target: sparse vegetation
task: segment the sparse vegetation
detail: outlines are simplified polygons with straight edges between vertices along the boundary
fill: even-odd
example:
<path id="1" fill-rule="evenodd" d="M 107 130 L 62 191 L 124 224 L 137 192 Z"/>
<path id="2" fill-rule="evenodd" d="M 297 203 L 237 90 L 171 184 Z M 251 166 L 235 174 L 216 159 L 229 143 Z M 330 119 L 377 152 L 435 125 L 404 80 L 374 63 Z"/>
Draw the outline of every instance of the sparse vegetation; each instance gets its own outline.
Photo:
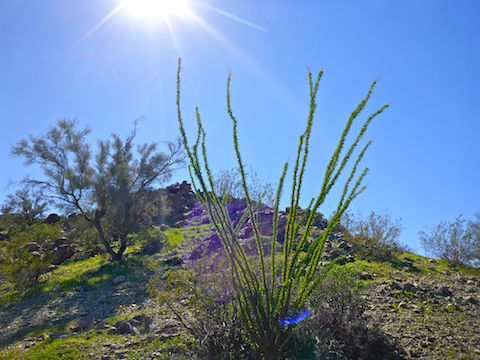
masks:
<path id="1" fill-rule="evenodd" d="M 425 251 L 439 258 L 447 260 L 452 267 L 458 264 L 466 264 L 474 261 L 476 257 L 478 258 L 479 239 L 478 234 L 478 224 L 472 221 L 468 225 L 461 215 L 452 222 L 444 221 L 437 225 L 428 233 L 424 231 L 419 232 L 420 241 Z"/>

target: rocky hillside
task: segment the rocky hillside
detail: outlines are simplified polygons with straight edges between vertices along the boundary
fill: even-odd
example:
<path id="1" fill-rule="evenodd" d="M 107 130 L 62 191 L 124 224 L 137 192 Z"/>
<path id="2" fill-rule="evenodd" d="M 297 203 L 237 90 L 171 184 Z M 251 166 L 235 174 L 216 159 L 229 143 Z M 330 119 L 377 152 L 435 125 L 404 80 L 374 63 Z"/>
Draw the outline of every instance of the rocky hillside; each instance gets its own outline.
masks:
<path id="1" fill-rule="evenodd" d="M 163 247 L 147 252 L 142 249 L 142 234 L 134 235 L 125 260 L 121 263 L 112 263 L 102 254 L 73 255 L 63 259 L 55 269 L 44 276 L 38 288 L 26 294 L 4 289 L 0 291 L 0 359 L 186 359 L 199 358 L 191 336 L 181 325 L 170 309 L 153 297 L 148 290 L 156 273 L 195 267 L 196 260 L 208 257 L 222 258 L 222 248 L 203 211 L 195 202 L 188 185 L 178 184 L 164 191 L 170 208 L 179 213 L 171 218 L 172 228 L 160 221 L 161 227 L 154 228 L 153 234 L 162 242 Z M 381 335 L 386 341 L 368 346 L 368 353 L 354 353 L 339 342 L 332 345 L 336 349 L 331 358 L 374 359 L 392 358 L 447 359 L 480 359 L 480 269 L 459 266 L 453 269 L 443 262 L 403 252 L 385 261 L 362 259 L 356 247 L 349 244 L 341 232 L 336 232 L 329 241 L 322 261 L 326 263 L 340 256 L 345 256 L 345 264 L 358 270 L 360 294 L 367 328 Z M 271 229 L 272 210 L 264 207 L 259 209 L 262 234 L 267 235 Z M 237 200 L 228 205 L 231 218 L 237 222 L 244 205 Z M 240 237 L 249 252 L 254 253 L 254 248 L 248 249 L 251 232 L 248 221 L 240 232 Z M 327 222 L 320 215 L 316 220 L 316 231 L 321 231 Z M 280 233 L 283 225 L 284 213 L 280 222 Z M 393 345 L 391 349 L 385 348 L 386 343 Z"/>

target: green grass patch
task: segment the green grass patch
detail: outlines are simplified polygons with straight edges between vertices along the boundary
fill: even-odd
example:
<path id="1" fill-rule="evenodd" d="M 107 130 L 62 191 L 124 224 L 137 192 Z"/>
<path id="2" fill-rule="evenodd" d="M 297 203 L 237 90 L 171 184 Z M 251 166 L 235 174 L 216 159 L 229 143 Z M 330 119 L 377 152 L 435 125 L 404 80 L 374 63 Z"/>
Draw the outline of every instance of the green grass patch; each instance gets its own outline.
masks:
<path id="1" fill-rule="evenodd" d="M 34 360 L 78 359 L 89 359 L 100 356 L 102 353 L 103 344 L 110 343 L 123 343 L 126 339 L 121 336 L 112 336 L 103 334 L 89 333 L 73 336 L 67 338 L 47 339 L 28 348 L 11 348 L 4 351 L 0 354 L 0 359 L 3 360 L 17 359 Z"/>
<path id="2" fill-rule="evenodd" d="M 99 334 L 93 332 L 89 332 L 65 338 L 47 339 L 28 348 L 13 347 L 3 350 L 0 354 L 0 360 L 46 360 L 69 359 L 92 359 L 107 354 L 115 358 L 113 351 L 107 344 L 115 344 L 116 347 L 123 348 L 126 338 L 120 335 L 109 335 L 104 332 Z M 149 354 L 154 353 L 161 354 L 154 358 L 167 359 L 191 359 L 195 358 L 193 350 L 195 349 L 195 340 L 183 334 L 166 339 L 158 338 L 141 340 L 137 338 L 138 344 L 125 349 L 127 359 L 141 359 L 150 358 Z"/>
<path id="3" fill-rule="evenodd" d="M 177 250 L 184 251 L 193 250 L 193 246 L 196 244 L 196 240 L 200 240 L 206 237 L 212 230 L 211 224 L 188 226 L 181 228 L 169 228 L 165 230 L 166 242 L 164 250 L 167 251 L 173 250 Z"/>
<path id="4" fill-rule="evenodd" d="M 180 244 L 182 242 L 184 233 L 183 229 L 175 228 L 170 228 L 165 231 L 165 233 L 167 241 L 167 245 L 172 248 L 174 248 Z"/>

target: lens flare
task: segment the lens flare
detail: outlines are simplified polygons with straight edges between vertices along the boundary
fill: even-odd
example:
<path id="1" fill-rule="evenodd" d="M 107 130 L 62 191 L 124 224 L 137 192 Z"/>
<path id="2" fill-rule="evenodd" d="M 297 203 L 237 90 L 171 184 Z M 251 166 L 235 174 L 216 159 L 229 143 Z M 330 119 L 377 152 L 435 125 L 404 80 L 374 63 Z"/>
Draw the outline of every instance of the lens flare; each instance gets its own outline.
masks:
<path id="1" fill-rule="evenodd" d="M 303 320 L 311 313 L 311 309 L 310 308 L 306 308 L 299 313 L 294 315 L 285 317 L 284 319 L 280 320 L 280 325 L 291 325 L 296 324 Z"/>

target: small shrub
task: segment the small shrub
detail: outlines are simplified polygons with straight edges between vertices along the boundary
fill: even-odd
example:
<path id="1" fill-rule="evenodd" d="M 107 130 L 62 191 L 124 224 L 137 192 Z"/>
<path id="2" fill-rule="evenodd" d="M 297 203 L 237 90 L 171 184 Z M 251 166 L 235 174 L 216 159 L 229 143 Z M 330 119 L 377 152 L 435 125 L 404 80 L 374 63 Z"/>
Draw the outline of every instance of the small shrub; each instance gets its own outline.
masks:
<path id="1" fill-rule="evenodd" d="M 442 259 L 447 260 L 452 267 L 458 264 L 466 264 L 472 261 L 477 253 L 478 241 L 475 245 L 474 232 L 474 226 L 467 227 L 466 221 L 460 215 L 452 222 L 444 221 L 432 228 L 429 233 L 420 230 L 419 235 L 422 246 L 426 252 Z"/>
<path id="2" fill-rule="evenodd" d="M 336 344 L 337 349 L 344 353 L 346 349 L 358 346 L 356 337 L 359 330 L 365 327 L 365 320 L 363 315 L 364 307 L 364 302 L 361 296 L 358 273 L 357 269 L 350 264 L 342 266 L 340 265 L 335 266 L 330 272 L 324 282 L 310 301 L 310 306 L 312 310 L 309 321 L 302 324 L 297 330 L 299 334 L 305 333 L 323 340 L 316 344 L 313 350 L 317 354 L 317 358 L 324 358 L 326 349 L 324 344 L 328 343 L 327 339 Z M 303 341 L 302 337 L 298 336 L 296 340 L 300 349 L 306 351 L 305 346 L 308 350 L 308 341 Z M 329 352 L 334 349 L 328 349 Z"/>
<path id="3" fill-rule="evenodd" d="M 24 230 L 17 230 L 12 233 L 8 242 L 0 250 L 0 276 L 6 281 L 10 282 L 18 291 L 25 291 L 31 289 L 37 285 L 42 274 L 46 273 L 53 257 L 51 250 L 49 250 L 49 243 L 60 236 L 60 230 L 58 226 L 54 226 L 43 224 L 36 224 Z"/>
<path id="4" fill-rule="evenodd" d="M 468 231 L 471 235 L 472 236 L 473 248 L 473 263 L 478 266 L 480 265 L 480 212 L 475 213 L 475 220 L 470 220 L 468 224 Z"/>
<path id="5" fill-rule="evenodd" d="M 399 237 L 401 233 L 402 229 L 401 219 L 392 220 L 391 213 L 376 214 L 373 210 L 367 218 L 358 217 L 356 218 L 349 212 L 343 217 L 342 222 L 346 230 L 347 240 L 352 244 L 357 246 L 360 257 L 364 259 L 373 259 L 385 261 L 392 260 L 400 250 L 404 250 L 399 241 Z"/>
<path id="6" fill-rule="evenodd" d="M 249 350 L 244 341 L 244 330 L 241 322 L 237 303 L 231 299 L 226 300 L 225 296 L 220 294 L 217 287 L 210 287 L 213 283 L 200 276 L 205 274 L 189 269 L 182 269 L 177 271 L 157 272 L 150 280 L 148 287 L 151 295 L 171 310 L 181 324 L 194 338 L 198 347 L 197 351 L 203 358 L 214 359 L 227 359 L 234 358 L 240 354 L 246 354 Z M 226 274 L 223 278 L 229 278 Z"/>
<path id="7" fill-rule="evenodd" d="M 85 220 L 83 216 L 77 216 L 72 216 L 67 219 L 62 226 L 68 232 L 78 250 L 78 254 L 81 254 L 80 257 L 81 258 L 92 256 L 105 252 L 104 248 L 100 242 L 97 231 Z"/>
<path id="8" fill-rule="evenodd" d="M 290 352 L 298 359 L 394 359 L 400 358 L 401 349 L 397 348 L 387 337 L 376 329 L 370 329 L 367 325 L 368 319 L 365 313 L 365 302 L 362 295 L 364 291 L 359 278 L 359 273 L 355 265 L 351 264 L 337 265 L 329 273 L 327 277 L 310 301 L 312 311 L 308 321 L 301 323 L 295 331 L 294 341 L 295 347 L 290 346 Z"/>
<path id="9" fill-rule="evenodd" d="M 164 233 L 160 228 L 156 227 L 151 228 L 143 231 L 138 234 L 138 242 L 140 246 L 141 252 L 145 254 L 153 254 L 158 252 L 162 250 L 166 241 L 166 237 Z"/>

